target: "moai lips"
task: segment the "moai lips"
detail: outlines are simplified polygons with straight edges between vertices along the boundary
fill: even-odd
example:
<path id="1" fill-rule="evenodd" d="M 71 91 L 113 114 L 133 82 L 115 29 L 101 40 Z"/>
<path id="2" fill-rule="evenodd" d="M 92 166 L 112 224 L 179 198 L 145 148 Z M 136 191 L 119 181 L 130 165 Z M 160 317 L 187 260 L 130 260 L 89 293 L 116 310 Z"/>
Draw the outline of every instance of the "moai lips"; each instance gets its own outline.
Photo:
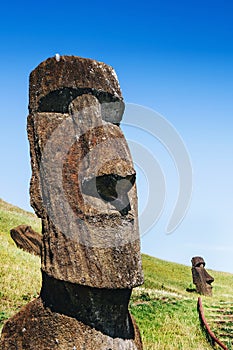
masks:
<path id="1" fill-rule="evenodd" d="M 191 261 L 192 263 L 192 270 L 193 282 L 196 286 L 197 293 L 208 296 L 212 296 L 212 288 L 211 283 L 215 282 L 214 281 L 214 278 L 208 274 L 208 273 L 205 269 L 205 262 L 203 258 L 201 257 L 193 257 Z"/>
<path id="2" fill-rule="evenodd" d="M 104 349 L 141 350 L 142 346 L 138 329 L 127 309 L 132 288 L 144 283 L 141 264 L 137 209 L 136 176 L 131 157 L 125 138 L 119 126 L 124 109 L 124 105 L 119 85 L 114 70 L 105 64 L 92 60 L 71 56 L 61 56 L 58 61 L 54 57 L 43 62 L 30 74 L 30 95 L 28 125 L 28 134 L 30 146 L 32 173 L 30 192 L 32 205 L 36 213 L 42 220 L 43 239 L 41 252 L 42 258 L 42 287 L 40 298 L 29 304 L 18 314 L 7 322 L 3 330 L 5 350 L 13 338 L 19 349 L 34 349 L 33 343 L 38 345 L 41 350 L 50 349 Z M 20 328 L 28 330 L 22 334 Z"/>

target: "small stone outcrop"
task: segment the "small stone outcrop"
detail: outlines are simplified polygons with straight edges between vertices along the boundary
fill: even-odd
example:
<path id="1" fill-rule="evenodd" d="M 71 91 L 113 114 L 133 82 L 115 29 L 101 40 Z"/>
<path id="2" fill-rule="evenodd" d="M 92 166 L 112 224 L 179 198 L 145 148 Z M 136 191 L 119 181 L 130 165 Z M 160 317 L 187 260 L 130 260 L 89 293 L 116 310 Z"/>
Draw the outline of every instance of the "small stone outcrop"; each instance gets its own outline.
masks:
<path id="1" fill-rule="evenodd" d="M 16 227 L 11 229 L 10 232 L 11 237 L 14 241 L 16 244 L 18 248 L 22 249 L 27 252 L 36 255 L 41 256 L 42 236 L 42 235 L 34 231 L 31 226 L 25 225 L 20 225 Z"/>
<path id="2" fill-rule="evenodd" d="M 192 261 L 192 272 L 193 282 L 196 286 L 196 290 L 199 294 L 207 296 L 212 296 L 212 288 L 211 284 L 214 282 L 214 278 L 210 275 L 208 273 L 205 268 L 205 262 L 203 258 L 198 256 L 192 258 L 191 263 Z"/>
<path id="3" fill-rule="evenodd" d="M 57 56 L 41 63 L 30 75 L 30 86 L 28 128 L 30 147 L 32 174 L 30 190 L 31 204 L 42 223 L 42 232 L 43 236 L 41 254 L 42 286 L 40 297 L 27 305 L 17 314 L 5 323 L 2 333 L 2 349 L 32 350 L 36 349 L 45 350 L 59 349 L 66 350 L 142 350 L 142 345 L 139 330 L 128 310 L 129 299 L 133 288 L 143 283 L 137 210 L 136 175 L 127 143 L 119 126 L 124 110 L 124 105 L 117 77 L 112 67 L 100 62 L 73 56 Z"/>

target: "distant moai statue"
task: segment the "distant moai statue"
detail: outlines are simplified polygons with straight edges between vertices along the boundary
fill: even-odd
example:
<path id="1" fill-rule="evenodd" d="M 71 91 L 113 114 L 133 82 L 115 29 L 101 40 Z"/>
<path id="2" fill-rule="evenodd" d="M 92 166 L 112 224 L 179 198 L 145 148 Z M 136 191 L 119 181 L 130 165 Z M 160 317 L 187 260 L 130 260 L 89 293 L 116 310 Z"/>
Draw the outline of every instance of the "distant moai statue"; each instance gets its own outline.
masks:
<path id="1" fill-rule="evenodd" d="M 205 269 L 205 262 L 203 258 L 198 256 L 197 257 L 193 257 L 191 261 L 192 263 L 192 272 L 193 282 L 196 286 L 196 291 L 200 294 L 207 296 L 212 296 L 212 288 L 211 283 L 214 282 L 214 278 L 208 274 L 208 273 Z"/>
<path id="2" fill-rule="evenodd" d="M 124 105 L 117 77 L 112 67 L 94 60 L 71 56 L 56 56 L 41 63 L 30 75 L 30 88 L 28 126 L 32 172 L 30 191 L 32 206 L 42 221 L 42 231 L 43 235 L 41 253 L 42 286 L 40 297 L 27 305 L 17 314 L 6 322 L 2 332 L 2 349 L 47 350 L 57 349 L 68 350 L 142 350 L 142 345 L 139 330 L 128 310 L 129 299 L 133 288 L 143 283 L 139 238 L 135 172 L 127 143 L 119 126 L 124 110 Z"/>

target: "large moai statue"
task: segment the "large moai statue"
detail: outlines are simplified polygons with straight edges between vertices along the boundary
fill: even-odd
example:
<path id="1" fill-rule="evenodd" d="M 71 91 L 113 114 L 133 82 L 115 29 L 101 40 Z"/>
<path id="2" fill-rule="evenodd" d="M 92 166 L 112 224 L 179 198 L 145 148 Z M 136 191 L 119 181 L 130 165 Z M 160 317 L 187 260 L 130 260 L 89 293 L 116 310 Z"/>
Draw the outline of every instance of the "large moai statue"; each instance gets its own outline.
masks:
<path id="1" fill-rule="evenodd" d="M 30 75 L 30 91 L 28 125 L 32 172 L 30 192 L 32 206 L 42 221 L 43 238 L 41 252 L 42 287 L 40 297 L 27 305 L 4 325 L 2 336 L 2 349 L 49 350 L 55 349 L 70 350 L 130 350 L 142 350 L 142 345 L 138 328 L 128 310 L 128 305 L 132 289 L 143 283 L 139 238 L 135 173 L 127 143 L 119 126 L 124 110 L 124 105 L 117 77 L 112 67 L 96 61 L 73 56 L 57 56 L 41 63 Z"/>
<path id="2" fill-rule="evenodd" d="M 196 286 L 196 290 L 199 294 L 207 296 L 212 296 L 212 288 L 211 284 L 214 282 L 214 278 L 206 271 L 205 266 L 205 262 L 203 258 L 198 256 L 192 258 L 191 263 L 192 261 L 192 272 L 193 282 Z"/>

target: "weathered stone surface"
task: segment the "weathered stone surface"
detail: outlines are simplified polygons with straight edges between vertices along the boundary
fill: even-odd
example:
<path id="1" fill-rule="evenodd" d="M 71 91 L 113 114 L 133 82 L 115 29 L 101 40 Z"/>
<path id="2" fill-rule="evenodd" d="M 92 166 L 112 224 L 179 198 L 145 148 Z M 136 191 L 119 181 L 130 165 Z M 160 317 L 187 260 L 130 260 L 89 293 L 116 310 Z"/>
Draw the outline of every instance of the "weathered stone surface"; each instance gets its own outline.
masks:
<path id="1" fill-rule="evenodd" d="M 25 225 L 20 225 L 10 230 L 10 234 L 12 238 L 16 244 L 18 248 L 23 249 L 23 250 L 36 255 L 41 256 L 42 236 L 42 235 L 34 231 L 31 226 Z"/>
<path id="2" fill-rule="evenodd" d="M 52 310 L 44 304 L 41 298 L 39 298 L 26 305 L 18 314 L 7 322 L 3 330 L 1 342 L 1 349 L 4 350 L 51 350 L 55 349 L 66 350 L 95 350 L 99 349 L 108 350 L 142 350 L 142 346 L 139 331 L 132 317 L 129 314 L 130 331 L 127 337 L 118 336 L 114 337 L 103 332 L 90 325 L 86 324 L 78 319 Z"/>
<path id="3" fill-rule="evenodd" d="M 97 97 L 101 103 L 116 102 L 120 105 L 121 117 L 123 113 L 123 100 L 119 84 L 114 69 L 105 63 L 96 61 L 91 59 L 83 58 L 75 56 L 61 56 L 58 63 L 55 58 L 49 58 L 43 62 L 30 74 L 29 107 L 29 112 L 59 112 L 64 113 L 68 111 L 69 103 L 75 98 L 83 94 L 89 93 Z"/>
<path id="4" fill-rule="evenodd" d="M 18 350 L 34 349 L 47 350 L 51 349 L 96 350 L 141 350 L 142 346 L 139 331 L 128 310 L 128 305 L 132 288 L 143 283 L 143 276 L 141 264 L 137 209 L 137 198 L 135 180 L 136 174 L 127 144 L 119 125 L 124 108 L 123 101 L 117 79 L 112 68 L 102 63 L 77 57 L 62 56 L 58 62 L 54 57 L 43 62 L 30 74 L 30 98 L 28 124 L 32 172 L 30 191 L 32 205 L 36 213 L 42 220 L 42 231 L 43 237 L 41 253 L 42 263 L 42 286 L 40 297 L 29 304 L 5 324 L 2 334 L 2 350 L 14 348 Z"/>
<path id="5" fill-rule="evenodd" d="M 205 269 L 205 263 L 204 258 L 196 256 L 198 257 L 193 257 L 191 261 L 192 263 L 192 270 L 193 282 L 196 286 L 197 293 L 208 296 L 212 296 L 212 288 L 211 283 L 214 282 L 214 278 L 208 274 L 208 273 Z"/>
<path id="6" fill-rule="evenodd" d="M 101 104 L 95 96 L 90 94 L 83 94 L 73 99 L 68 106 L 67 113 L 35 112 L 28 117 L 28 134 L 31 147 L 32 167 L 31 194 L 31 203 L 38 216 L 42 218 L 44 238 L 44 243 L 42 251 L 42 270 L 54 278 L 99 288 L 131 288 L 141 284 L 143 280 L 141 265 L 137 212 L 137 201 L 135 179 L 135 174 L 132 161 L 126 141 L 119 127 L 102 119 Z M 47 94 L 47 84 L 43 81 L 45 85 L 43 92 Z M 108 84 L 102 86 L 102 91 L 109 88 Z M 109 80 L 114 77 L 111 70 Z M 106 70 L 102 73 L 106 79 Z M 60 79 L 54 79 L 54 84 Z M 119 86 L 115 81 L 113 86 Z M 98 91 L 98 84 L 94 90 Z M 69 62 L 67 57 L 64 62 Z"/>

